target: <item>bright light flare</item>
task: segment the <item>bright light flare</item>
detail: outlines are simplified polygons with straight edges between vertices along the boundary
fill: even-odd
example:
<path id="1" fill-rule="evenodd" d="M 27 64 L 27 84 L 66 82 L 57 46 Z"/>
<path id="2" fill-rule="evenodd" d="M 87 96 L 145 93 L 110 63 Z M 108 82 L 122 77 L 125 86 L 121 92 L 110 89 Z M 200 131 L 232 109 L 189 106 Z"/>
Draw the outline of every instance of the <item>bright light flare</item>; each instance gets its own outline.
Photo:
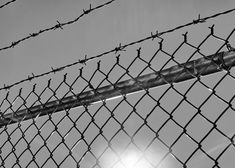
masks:
<path id="1" fill-rule="evenodd" d="M 107 152 L 105 156 L 102 158 L 101 162 L 101 166 L 105 168 L 111 168 L 109 167 L 118 168 L 152 168 L 154 167 L 159 163 L 163 156 L 163 155 L 164 154 L 155 152 L 150 154 L 151 153 L 146 153 L 144 154 L 138 150 L 128 149 L 125 152 L 120 155 L 120 157 L 119 157 L 111 151 Z M 164 164 L 159 167 L 161 168 L 171 168 L 170 163 L 162 163 Z"/>
<path id="2" fill-rule="evenodd" d="M 126 168 L 134 168 L 141 156 L 138 152 L 134 151 L 128 151 L 128 152 L 124 154 L 121 158 L 122 162 Z"/>

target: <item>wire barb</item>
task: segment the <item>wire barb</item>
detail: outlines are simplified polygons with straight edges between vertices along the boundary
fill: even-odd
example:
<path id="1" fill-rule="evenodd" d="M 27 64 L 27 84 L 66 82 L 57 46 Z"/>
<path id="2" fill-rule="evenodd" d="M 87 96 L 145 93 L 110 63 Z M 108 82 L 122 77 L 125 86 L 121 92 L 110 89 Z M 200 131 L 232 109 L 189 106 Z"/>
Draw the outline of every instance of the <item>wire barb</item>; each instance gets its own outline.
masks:
<path id="1" fill-rule="evenodd" d="M 54 69 L 52 66 L 51 68 L 53 73 L 55 73 L 63 70 L 64 68 L 65 67 L 61 67 Z"/>
<path id="2" fill-rule="evenodd" d="M 1 158 L 0 167 L 29 167 L 32 159 L 36 165 L 40 160 L 35 160 L 40 152 L 43 153 L 43 147 L 32 153 L 32 157 L 26 158 L 27 166 L 21 161 L 25 152 L 33 150 L 31 144 L 40 136 L 44 147 L 48 147 L 51 136 L 53 138 L 53 150 L 48 150 L 46 158 L 40 161 L 40 167 L 45 167 L 46 163 L 50 167 L 60 167 L 66 162 L 68 158 L 77 163 L 76 167 L 82 167 L 82 160 L 89 160 L 88 152 L 92 155 L 92 159 L 97 160 L 90 167 L 96 167 L 107 150 L 111 151 L 113 155 L 121 158 L 131 146 L 143 152 L 143 158 L 138 159 L 144 160 L 145 155 L 144 151 L 148 151 L 155 142 L 162 142 L 167 154 L 158 160 L 158 164 L 152 164 L 146 159 L 147 167 L 158 167 L 166 161 L 169 155 L 185 168 L 189 165 L 187 161 L 194 157 L 198 150 L 209 156 L 210 152 L 203 150 L 203 146 L 214 130 L 219 131 L 226 143 L 226 147 L 220 147 L 219 155 L 215 158 L 208 157 L 208 161 L 216 166 L 222 164 L 220 157 L 225 157 L 230 154 L 226 151 L 234 142 L 234 133 L 228 134 L 219 124 L 226 112 L 235 111 L 233 105 L 235 97 L 234 93 L 228 98 L 221 96 L 216 87 L 223 85 L 225 77 L 230 77 L 235 80 L 234 73 L 230 68 L 235 67 L 235 52 L 229 52 L 233 50 L 228 41 L 235 31 L 235 29 L 225 39 L 209 33 L 199 45 L 195 46 L 188 41 L 187 32 L 183 34 L 184 38 L 178 38 L 181 42 L 174 50 L 172 54 L 162 48 L 163 38 L 158 42 L 159 48 L 152 41 L 154 53 L 147 45 L 147 54 L 151 56 L 147 58 L 142 49 L 146 44 L 140 45 L 133 51 L 138 53 L 132 55 L 127 59 L 119 54 L 114 59 L 111 66 L 107 66 L 106 62 L 99 60 L 96 67 L 92 64 L 88 66 L 81 66 L 78 72 L 64 73 L 53 75 L 48 80 L 48 76 L 38 81 L 38 85 L 29 83 L 30 87 L 26 86 L 8 91 L 2 98 L 0 105 L 0 134 L 3 138 L 0 146 Z M 195 117 L 200 116 L 207 125 L 211 125 L 213 129 L 208 129 L 206 134 L 201 132 L 203 139 L 197 141 L 198 132 L 188 131 L 188 125 L 195 121 Z M 208 38 L 214 38 L 223 43 L 216 53 L 211 55 L 203 55 L 200 50 L 201 45 L 207 44 Z M 190 148 L 186 155 L 182 159 L 183 150 L 176 151 L 175 145 L 182 140 L 182 135 L 188 141 L 196 144 L 197 148 Z M 227 73 L 219 74 L 219 81 L 211 88 L 199 77 L 217 73 L 225 69 Z M 209 115 L 204 115 L 208 105 L 217 107 L 217 102 L 228 106 L 211 120 Z M 185 119 L 187 124 L 183 124 L 176 111 L 171 109 L 178 109 L 182 112 L 185 107 L 185 101 L 194 110 L 193 115 Z M 113 150 L 114 141 L 124 137 L 126 145 L 120 153 Z M 194 50 L 193 54 L 186 53 L 183 63 L 177 61 L 175 54 L 185 48 L 187 52 L 189 47 Z M 189 93 L 199 82 L 200 87 L 195 96 L 199 96 L 201 105 L 197 106 Z M 147 146 L 142 150 L 140 144 L 135 141 L 139 138 L 150 134 Z M 80 150 L 78 157 L 73 157 L 73 149 L 80 143 L 85 150 Z M 107 145 L 102 150 L 99 155 L 94 154 L 94 149 L 98 149 L 100 143 Z M 169 146 L 160 135 L 169 135 L 172 142 Z M 60 160 L 54 159 L 60 149 L 66 150 Z M 55 73 L 64 69 L 66 67 L 55 68 L 51 67 L 50 73 Z M 85 55 L 85 58 L 74 63 L 85 63 L 92 58 Z M 220 100 L 215 103 L 207 103 L 211 96 L 215 97 Z M 109 52 L 121 51 L 127 46 L 119 44 L 116 50 Z M 2 150 L 9 146 L 7 142 L 12 142 L 13 150 Z M 201 91 L 209 91 L 210 96 L 200 96 Z M 16 162 L 12 162 L 11 152 L 18 153 L 15 157 Z M 26 80 L 30 80 L 41 76 L 32 74 Z M 160 115 L 167 117 L 155 117 L 155 112 L 160 109 Z M 177 129 L 177 136 L 167 134 Z M 166 55 L 164 61 L 158 61 L 162 54 Z M 200 58 L 190 59 L 196 54 L 201 54 Z M 230 51 L 220 51 L 226 45 Z M 170 123 L 175 125 L 169 129 L 165 127 Z M 134 127 L 125 127 L 131 123 L 136 123 Z M 47 163 L 49 159 L 53 159 L 52 166 Z M 233 85 L 228 85 L 226 89 L 233 89 Z M 172 103 L 170 110 L 165 104 Z M 160 88 L 161 92 L 157 91 L 159 86 L 167 86 Z M 182 113 L 189 111 L 188 106 Z M 116 168 L 118 162 L 111 165 Z M 4 85 L 5 88 L 13 87 Z M 114 102 L 108 103 L 113 98 Z M 11 138 L 16 138 L 13 143 Z M 144 108 L 144 114 L 140 113 Z M 33 136 L 29 131 L 33 130 Z M 123 109 L 128 112 L 122 113 Z M 202 130 L 204 125 L 199 126 Z M 174 64 L 169 66 L 169 62 Z M 230 125 L 234 125 L 233 120 Z M 4 162 L 9 162 L 6 166 Z M 186 91 L 181 90 L 185 87 Z M 178 87 L 180 82 L 182 86 Z M 108 135 L 105 130 L 109 131 Z"/>
<path id="3" fill-rule="evenodd" d="M 81 60 L 79 58 L 78 63 L 86 65 L 86 63 L 88 60 L 87 55 L 85 55 L 85 58 Z"/>
<path id="4" fill-rule="evenodd" d="M 118 47 L 115 47 L 114 51 L 115 49 L 115 54 L 117 54 L 117 52 L 122 51 L 127 51 L 123 49 L 125 48 L 125 47 L 121 45 L 121 44 L 120 42 Z"/>
<path id="5" fill-rule="evenodd" d="M 90 3 L 89 9 L 86 10 L 84 9 L 83 8 L 83 12 L 85 15 L 90 13 L 92 10 L 91 4 Z"/>
<path id="6" fill-rule="evenodd" d="M 32 37 L 35 37 L 39 34 L 37 33 L 28 34 Z"/>
<path id="7" fill-rule="evenodd" d="M 34 73 L 30 73 L 32 74 L 32 76 L 28 75 L 28 80 L 30 81 L 35 78 Z"/>
<path id="8" fill-rule="evenodd" d="M 17 42 L 12 42 L 11 47 L 13 48 L 21 41 L 15 41 Z"/>
<path id="9" fill-rule="evenodd" d="M 44 30 L 39 30 L 38 33 L 29 33 L 29 35 L 15 42 L 12 42 L 10 45 L 0 48 L 0 51 L 6 50 L 12 48 L 22 42 L 34 37 L 38 36 L 43 33 L 44 33 L 54 30 L 59 29 L 57 28 L 63 29 L 63 26 L 68 25 L 70 25 L 76 22 L 81 19 L 84 15 L 90 13 L 92 11 L 97 10 L 110 4 L 115 1 L 117 0 L 112 0 L 107 2 L 92 8 L 91 7 L 91 3 L 90 5 L 90 9 L 86 10 L 83 10 L 83 13 L 81 14 L 76 18 L 72 20 L 62 23 L 61 24 L 58 20 L 56 25 L 48 28 L 42 29 Z M 9 2 L 12 2 L 17 1 L 15 0 L 11 1 Z M 3 5 L 3 7 L 5 6 L 7 5 Z M 0 7 L 1 9 L 1 5 Z"/>
<path id="10" fill-rule="evenodd" d="M 193 24 L 203 23 L 206 22 L 206 19 L 201 19 L 200 14 L 199 14 L 197 19 L 195 20 L 193 20 Z"/>
<path id="11" fill-rule="evenodd" d="M 4 84 L 4 85 L 3 89 L 8 90 L 12 87 L 9 85 Z"/>
<path id="12" fill-rule="evenodd" d="M 57 20 L 57 24 L 54 26 L 54 30 L 58 29 L 59 28 L 63 30 L 62 24 Z"/>
<path id="13" fill-rule="evenodd" d="M 60 67 L 64 69 L 78 64 L 82 64 L 86 65 L 86 61 L 87 62 L 91 60 L 99 58 L 114 52 L 116 54 L 120 51 L 126 51 L 123 49 L 133 45 L 152 39 L 152 40 L 156 38 L 157 37 L 161 39 L 162 40 L 159 44 L 159 48 L 160 50 L 162 49 L 162 45 L 163 38 L 159 36 L 161 36 L 164 34 L 170 33 L 175 31 L 189 26 L 192 25 L 205 22 L 207 20 L 218 17 L 219 16 L 227 14 L 235 11 L 235 7 L 234 9 L 229 10 L 214 14 L 214 15 L 209 16 L 202 18 L 201 18 L 199 13 L 198 18 L 198 19 L 188 23 L 178 26 L 174 28 L 170 29 L 160 32 L 156 31 L 156 33 L 151 32 L 151 35 L 146 37 L 123 45 L 119 44 L 119 46 L 115 48 L 97 55 L 90 57 L 88 58 L 90 59 L 85 58 L 84 60 L 79 60 L 76 62 Z M 0 48 L 0 51 L 12 48 L 16 45 L 25 40 L 31 38 L 29 37 L 33 37 L 37 36 L 42 33 L 50 30 L 54 30 L 55 26 L 51 27 L 53 28 L 49 28 L 42 30 L 41 30 L 37 33 L 33 33 L 28 35 L 30 36 L 22 39 L 12 43 L 11 45 L 6 47 Z M 93 10 L 98 9 L 107 5 L 115 1 L 116 0 L 112 0 L 100 5 L 90 9 Z M 66 23 L 61 24 L 59 21 L 57 25 L 58 28 L 66 25 L 71 24 L 77 21 L 79 19 L 74 19 L 76 20 L 66 22 Z M 41 76 L 47 75 L 51 73 L 54 73 L 54 71 L 49 71 L 35 76 L 34 78 L 43 77 Z M 9 86 L 15 86 L 26 81 L 29 81 L 29 79 L 23 79 L 23 80 L 16 82 Z M 84 15 L 84 13 L 78 17 L 79 18 Z M 213 29 L 213 25 L 211 29 L 214 33 Z M 0 89 L 1 90 L 5 89 L 4 87 Z"/>

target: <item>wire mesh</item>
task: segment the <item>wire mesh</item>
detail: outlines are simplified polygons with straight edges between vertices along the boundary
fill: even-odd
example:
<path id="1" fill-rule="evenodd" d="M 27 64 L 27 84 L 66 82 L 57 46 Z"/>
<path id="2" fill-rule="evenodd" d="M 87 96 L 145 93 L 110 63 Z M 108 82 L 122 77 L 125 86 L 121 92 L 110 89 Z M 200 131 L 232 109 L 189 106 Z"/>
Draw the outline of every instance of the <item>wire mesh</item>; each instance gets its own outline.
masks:
<path id="1" fill-rule="evenodd" d="M 148 36 L 144 38 L 125 44 L 123 44 L 119 43 L 119 46 L 115 47 L 115 48 L 96 55 L 88 58 L 86 54 L 84 59 L 78 59 L 78 61 L 56 68 L 51 67 L 51 70 L 41 74 L 35 74 L 33 73 L 26 78 L 12 84 L 5 85 L 2 87 L 0 87 L 0 90 L 7 90 L 15 86 L 25 82 L 30 81 L 33 79 L 42 77 L 50 74 L 53 73 L 59 72 L 67 68 L 74 66 L 78 64 L 82 64 L 84 65 L 89 61 L 100 58 L 107 55 L 113 53 L 117 54 L 116 53 L 120 51 L 125 51 L 125 48 L 151 40 L 158 38 L 162 39 L 161 36 L 190 26 L 195 25 L 202 23 L 204 23 L 209 20 L 214 18 L 228 14 L 229 14 L 235 11 L 235 8 L 221 12 L 208 16 L 202 18 L 201 19 L 200 14 L 197 19 L 195 19 L 192 21 L 185 24 L 179 25 L 173 28 L 168 29 L 161 32 L 155 31 L 157 32 L 150 32 L 152 33 Z M 9 45 L 5 47 L 0 48 L 0 52 L 1 51 L 13 48 L 18 45 L 22 42 L 31 38 L 36 37 L 45 32 L 46 32 L 59 29 L 63 29 L 63 26 L 72 24 L 76 22 L 81 18 L 86 15 L 90 13 L 89 11 L 92 11 L 103 7 L 108 5 L 113 2 L 115 1 L 111 0 L 94 8 L 91 8 L 91 4 L 89 9 L 85 10 L 83 8 L 83 13 L 75 19 L 67 22 L 61 23 L 57 20 L 57 24 L 49 28 L 44 29 L 40 30 L 36 33 L 31 33 L 27 36 L 21 39 L 17 40 L 13 42 Z M 213 32 L 213 25 L 211 28 Z"/>
<path id="2" fill-rule="evenodd" d="M 226 162 L 234 163 L 235 149 L 234 113 L 235 109 L 234 78 L 235 52 L 230 44 L 234 36 L 235 29 L 231 30 L 227 37 L 221 37 L 216 34 L 213 26 L 209 28 L 209 32 L 197 45 L 188 39 L 188 33 L 183 34 L 179 44 L 170 52 L 166 49 L 167 40 L 162 37 L 146 44 L 141 43 L 141 48 L 137 46 L 140 42 L 123 52 L 122 46 L 118 48 L 115 57 L 109 57 L 101 61 L 88 63 L 82 68 L 69 69 L 64 75 L 64 71 L 40 77 L 32 83 L 20 83 L 6 92 L 1 89 L 0 146 L 0 167 L 77 167 L 96 168 L 147 167 L 151 168 L 188 167 L 227 167 Z M 149 45 L 153 46 L 153 51 L 149 54 Z M 134 150 L 135 157 L 129 158 Z"/>

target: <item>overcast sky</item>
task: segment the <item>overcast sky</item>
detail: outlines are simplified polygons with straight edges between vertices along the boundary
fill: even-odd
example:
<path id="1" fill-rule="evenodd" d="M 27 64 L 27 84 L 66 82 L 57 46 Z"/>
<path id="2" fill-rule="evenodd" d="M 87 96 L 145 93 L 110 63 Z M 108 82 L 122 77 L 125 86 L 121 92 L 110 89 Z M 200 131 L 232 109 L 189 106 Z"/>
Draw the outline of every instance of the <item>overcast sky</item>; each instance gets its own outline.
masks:
<path id="1" fill-rule="evenodd" d="M 34 39 L 27 40 L 14 48 L 0 52 L 0 69 L 1 80 L 0 85 L 11 83 L 26 77 L 32 73 L 41 73 L 50 70 L 50 66 L 58 67 L 75 61 L 80 58 L 83 58 L 85 54 L 91 56 L 113 48 L 119 44 L 139 39 L 146 36 L 152 31 L 158 30 L 162 31 L 180 24 L 185 23 L 197 18 L 197 15 L 206 16 L 221 11 L 229 9 L 235 4 L 233 0 L 164 0 L 118 0 L 106 8 L 100 9 L 83 18 L 75 24 L 67 26 L 62 30 L 57 30 L 53 32 L 43 34 Z M 93 7 L 106 1 L 102 0 L 97 1 L 87 0 L 39 0 L 17 0 L 16 2 L 0 10 L 0 20 L 1 24 L 0 37 L 0 46 L 5 46 L 26 36 L 30 33 L 37 32 L 41 29 L 47 28 L 55 25 L 57 20 L 61 22 L 72 20 L 81 14 L 82 9 L 88 9 L 90 2 Z M 229 25 L 233 23 L 228 19 L 226 23 Z"/>
<path id="2" fill-rule="evenodd" d="M 25 78 L 32 73 L 37 74 L 49 71 L 53 68 L 59 67 L 76 61 L 83 58 L 86 53 L 88 57 L 94 56 L 108 50 L 113 49 L 120 44 L 125 44 L 149 36 L 151 32 L 159 31 L 160 32 L 197 19 L 198 13 L 202 17 L 233 8 L 235 5 L 235 0 L 117 0 L 111 4 L 95 11 L 82 18 L 77 22 L 69 26 L 65 26 L 63 30 L 59 29 L 52 32 L 47 32 L 36 37 L 23 42 L 11 49 L 0 51 L 0 88 L 5 84 L 11 84 Z M 57 25 L 57 19 L 60 23 L 72 20 L 81 14 L 83 9 L 89 8 L 89 3 L 94 7 L 107 1 L 103 0 L 19 0 L 0 10 L 0 48 L 11 44 L 11 43 L 40 30 Z M 228 35 L 235 26 L 234 21 L 234 13 L 208 21 L 207 23 L 191 28 L 187 28 L 169 35 L 163 35 L 166 40 L 164 44 L 165 49 L 170 52 L 174 50 L 183 39 L 181 34 L 187 31 L 192 31 L 191 40 L 196 46 L 209 32 L 208 26 L 215 24 L 216 28 L 216 32 L 224 38 Z M 215 140 L 208 140 L 207 148 L 208 152 L 212 153 L 224 148 L 224 142 L 222 137 L 213 134 L 213 137 L 219 137 Z M 203 99 L 204 100 L 208 90 L 204 92 L 203 87 L 198 87 L 189 94 L 191 95 L 191 100 L 198 107 Z M 199 130 L 207 130 L 211 127 L 205 124 L 201 126 L 201 121 L 195 119 L 195 123 L 190 126 L 193 135 L 199 138 L 201 134 L 206 133 Z M 176 93 L 171 93 L 166 97 L 165 104 L 165 108 L 170 111 L 174 108 L 179 97 Z M 228 122 L 223 119 L 224 130 L 228 135 L 234 132 L 234 115 L 227 118 Z M 173 124 L 165 127 L 165 134 L 161 135 L 168 142 L 172 141 L 175 131 Z M 233 84 L 227 82 L 228 85 L 224 84 L 224 88 L 219 89 L 218 92 L 228 100 L 235 94 L 228 89 L 223 89 L 228 86 L 230 89 Z M 202 163 L 198 158 L 192 161 L 192 164 L 208 167 L 208 161 L 200 153 L 195 156 L 201 157 Z M 148 43 L 143 45 L 145 50 L 145 54 L 151 56 L 157 48 L 153 46 L 159 44 L 153 42 L 150 47 Z M 179 122 L 186 122 L 182 119 L 189 113 L 183 111 L 195 111 L 192 109 L 182 105 L 182 112 L 178 117 Z M 149 109 L 145 111 L 146 104 L 148 104 L 146 108 L 154 106 L 154 102 L 144 100 L 139 110 L 145 114 Z M 207 47 L 201 49 L 206 54 L 212 54 L 215 50 L 214 41 Z M 204 111 L 216 111 L 217 107 L 214 102 Z M 163 87 L 152 92 L 158 98 L 165 88 Z M 158 124 L 165 119 L 163 114 L 156 117 L 158 121 L 149 121 Z M 137 120 L 133 119 L 127 125 L 127 129 L 133 127 L 137 123 L 138 124 Z M 231 167 L 232 158 L 228 158 L 228 162 L 225 158 L 222 164 Z M 182 153 L 182 150 L 178 149 L 180 157 L 184 158 L 188 156 L 187 150 Z M 177 85 L 179 90 L 185 90 L 187 84 Z M 183 140 L 179 147 L 193 147 L 185 145 L 187 140 Z M 208 77 L 207 83 L 212 83 L 217 80 Z M 135 97 L 129 99 L 136 102 L 139 97 L 136 93 Z M 183 56 L 177 59 L 181 62 L 187 61 Z M 35 143 L 42 145 L 41 139 L 37 139 Z M 61 158 L 64 158 L 63 149 L 60 149 Z M 51 139 L 49 146 L 56 146 Z M 235 40 L 231 39 L 231 44 L 235 47 Z M 121 105 L 121 111 L 125 111 L 125 105 Z M 108 128 L 115 128 L 115 124 L 111 124 Z M 132 49 L 134 54 L 139 45 Z M 4 4 L 7 0 L 2 0 L 0 4 Z M 101 122 L 103 115 L 97 120 Z M 111 134 L 113 130 L 109 130 L 107 134 Z M 208 113 L 209 116 L 213 118 L 213 114 Z M 142 137 L 148 136 L 143 132 Z M 167 134 L 169 128 L 171 136 Z M 113 65 L 108 65 L 109 61 L 106 61 L 108 67 Z M 153 48 L 148 52 L 148 47 Z M 99 108 L 94 108 L 93 113 Z M 37 80 L 42 83 L 46 85 L 43 81 Z M 158 65 L 157 70 L 162 66 Z M 49 128 L 45 133 L 50 132 Z M 36 130 L 29 130 L 33 133 Z M 133 74 L 138 73 L 133 70 Z M 102 114 L 106 112 L 104 108 Z M 142 142 L 145 138 L 140 138 Z M 76 73 L 73 78 L 77 77 Z M 120 118 L 124 117 L 119 114 Z M 153 151 L 159 150 L 155 148 Z M 128 57 L 127 60 L 132 59 Z M 168 166 L 165 168 L 172 168 Z"/>

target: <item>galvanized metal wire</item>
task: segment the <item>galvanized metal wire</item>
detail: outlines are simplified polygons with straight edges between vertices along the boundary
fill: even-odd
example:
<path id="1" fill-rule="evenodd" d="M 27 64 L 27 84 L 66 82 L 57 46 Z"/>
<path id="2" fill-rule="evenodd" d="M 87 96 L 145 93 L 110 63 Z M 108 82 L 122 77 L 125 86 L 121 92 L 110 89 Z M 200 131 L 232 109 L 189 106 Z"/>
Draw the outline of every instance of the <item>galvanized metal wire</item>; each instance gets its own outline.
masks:
<path id="1" fill-rule="evenodd" d="M 196 45 L 188 39 L 189 33 L 185 33 L 172 53 L 165 49 L 165 40 L 162 36 L 158 42 L 152 41 L 155 47 L 150 56 L 145 56 L 143 40 L 120 46 L 109 52 L 116 52 L 116 58 L 110 57 L 96 63 L 83 61 L 87 64 L 82 69 L 74 69 L 63 74 L 64 68 L 58 70 L 52 69 L 55 73 L 51 73 L 38 77 L 38 81 L 29 82 L 33 79 L 28 79 L 27 85 L 21 82 L 6 90 L 1 90 L 0 112 L 0 167 L 80 167 L 93 168 L 98 167 L 103 168 L 128 167 L 123 159 L 130 148 L 140 152 L 138 158 L 132 166 L 140 166 L 143 160 L 147 163 L 148 167 L 158 168 L 163 167 L 170 160 L 177 167 L 192 167 L 202 161 L 194 162 L 198 157 L 204 158 L 207 167 L 226 167 L 226 158 L 235 153 L 235 126 L 234 122 L 235 102 L 235 95 L 233 82 L 235 82 L 235 51 L 229 42 L 234 36 L 235 28 L 225 37 L 221 37 L 215 33 L 214 26 L 210 26 L 208 35 Z M 206 54 L 201 49 L 210 44 L 210 38 L 218 43 L 210 55 Z M 220 145 L 215 148 L 209 148 L 211 139 L 219 137 Z M 158 156 L 148 157 L 148 153 L 155 152 L 151 150 L 158 150 Z M 143 46 L 133 49 L 125 47 L 139 43 Z M 184 46 L 194 52 L 183 54 L 181 50 L 185 50 Z M 180 54 L 184 61 L 179 61 L 177 54 Z M 194 21 L 193 24 L 204 21 L 199 17 L 198 21 Z M 158 34 L 145 39 L 158 38 Z M 157 66 L 161 56 L 165 59 Z M 209 77 L 215 73 L 213 81 Z M 227 85 L 226 79 L 232 84 Z M 228 95 L 222 95 L 228 90 Z M 132 57 L 127 54 L 130 50 Z"/>
<path id="2" fill-rule="evenodd" d="M 17 0 L 11 0 L 7 2 L 1 5 L 0 4 L 0 9 L 5 7 L 11 4 L 12 3 L 13 3 Z"/>
<path id="3" fill-rule="evenodd" d="M 49 74 L 59 72 L 67 68 L 80 64 L 84 65 L 89 61 L 100 58 L 109 54 L 114 53 L 116 54 L 118 52 L 123 51 L 127 48 L 134 45 L 143 43 L 144 42 L 150 40 L 158 39 L 162 39 L 162 35 L 174 32 L 175 31 L 194 25 L 201 24 L 199 23 L 204 23 L 209 20 L 217 17 L 225 15 L 231 13 L 235 11 L 235 8 L 229 10 L 221 12 L 202 18 L 201 18 L 199 14 L 198 18 L 188 23 L 176 26 L 176 27 L 160 32 L 156 31 L 157 32 L 151 32 L 150 35 L 144 38 L 124 44 L 119 43 L 119 45 L 112 49 L 99 54 L 93 56 L 89 56 L 89 58 L 86 54 L 84 59 L 79 59 L 76 61 L 72 63 L 59 67 L 55 68 L 51 67 L 51 70 L 44 73 L 38 74 L 31 73 L 31 75 L 28 75 L 27 78 L 21 80 L 11 84 L 4 84 L 4 86 L 0 88 L 0 90 L 7 90 L 22 83 L 33 80 L 33 79 L 38 78 L 49 75 Z M 73 20 L 64 23 L 60 23 L 58 20 L 56 25 L 46 29 L 40 30 L 36 33 L 31 33 L 27 36 L 21 39 L 11 43 L 11 44 L 5 47 L 0 48 L 0 51 L 13 48 L 22 42 L 33 37 L 36 37 L 42 33 L 49 31 L 56 30 L 60 28 L 62 30 L 65 25 L 69 25 L 78 21 L 79 19 L 92 11 L 108 5 L 114 1 L 116 0 L 112 0 L 93 8 L 92 9 L 90 4 L 90 9 L 86 10 L 83 10 L 83 12 L 80 16 Z M 210 28 L 213 29 L 213 26 Z"/>

